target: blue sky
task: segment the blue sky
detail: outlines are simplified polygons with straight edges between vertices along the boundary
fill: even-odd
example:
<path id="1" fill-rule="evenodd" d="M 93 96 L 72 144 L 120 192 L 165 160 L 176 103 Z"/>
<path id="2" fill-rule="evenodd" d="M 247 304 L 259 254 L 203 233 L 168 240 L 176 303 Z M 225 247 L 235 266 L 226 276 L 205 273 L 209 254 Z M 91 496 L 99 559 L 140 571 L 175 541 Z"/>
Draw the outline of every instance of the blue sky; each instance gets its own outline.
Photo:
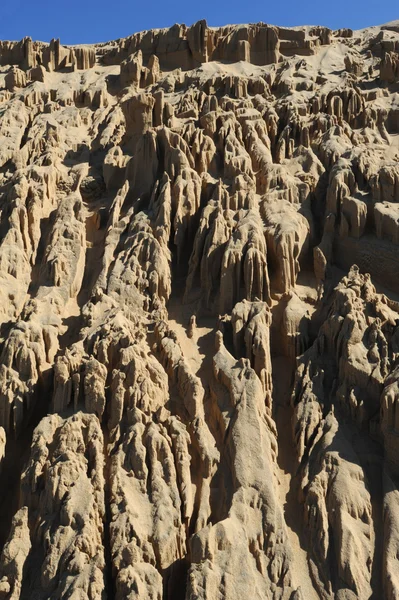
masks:
<path id="1" fill-rule="evenodd" d="M 145 29 L 170 26 L 177 22 L 189 24 L 205 17 L 209 25 L 215 26 L 233 23 L 262 22 L 288 26 L 308 24 L 321 24 L 334 29 L 346 26 L 355 29 L 384 23 L 399 18 L 399 0 L 362 1 L 358 0 L 320 0 L 316 1 L 298 0 L 274 0 L 267 2 L 255 0 L 72 0 L 0 0 L 0 39 L 18 40 L 28 35 L 37 40 L 48 41 L 53 37 L 59 38 L 63 44 L 90 43 L 123 37 Z"/>

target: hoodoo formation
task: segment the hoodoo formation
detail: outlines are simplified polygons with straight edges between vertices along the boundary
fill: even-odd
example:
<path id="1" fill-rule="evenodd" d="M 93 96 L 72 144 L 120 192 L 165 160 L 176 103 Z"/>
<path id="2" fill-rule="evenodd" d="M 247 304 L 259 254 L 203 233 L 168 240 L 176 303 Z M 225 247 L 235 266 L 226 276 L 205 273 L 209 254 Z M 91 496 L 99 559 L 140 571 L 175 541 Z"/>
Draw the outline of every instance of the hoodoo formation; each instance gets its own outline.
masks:
<path id="1" fill-rule="evenodd" d="M 0 43 L 0 600 L 398 600 L 399 588 L 399 21 L 359 31 L 321 27 L 281 28 L 262 23 L 211 29 L 204 20 L 189 27 L 182 25 L 139 33 L 113 42 L 77 47 L 31 41 Z"/>

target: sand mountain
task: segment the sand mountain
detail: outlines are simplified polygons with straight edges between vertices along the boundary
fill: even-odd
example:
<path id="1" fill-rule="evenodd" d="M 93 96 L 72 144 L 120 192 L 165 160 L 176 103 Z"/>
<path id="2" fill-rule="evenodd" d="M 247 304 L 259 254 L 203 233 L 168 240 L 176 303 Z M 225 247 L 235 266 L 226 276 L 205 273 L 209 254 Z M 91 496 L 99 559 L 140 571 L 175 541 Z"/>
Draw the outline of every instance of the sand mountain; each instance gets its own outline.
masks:
<path id="1" fill-rule="evenodd" d="M 281 28 L 262 23 L 211 29 L 203 20 L 190 27 L 178 25 L 92 46 L 70 47 L 31 41 L 0 42 L 0 459 L 0 600 L 267 600 L 399 600 L 399 21 L 359 31 L 321 27 Z"/>

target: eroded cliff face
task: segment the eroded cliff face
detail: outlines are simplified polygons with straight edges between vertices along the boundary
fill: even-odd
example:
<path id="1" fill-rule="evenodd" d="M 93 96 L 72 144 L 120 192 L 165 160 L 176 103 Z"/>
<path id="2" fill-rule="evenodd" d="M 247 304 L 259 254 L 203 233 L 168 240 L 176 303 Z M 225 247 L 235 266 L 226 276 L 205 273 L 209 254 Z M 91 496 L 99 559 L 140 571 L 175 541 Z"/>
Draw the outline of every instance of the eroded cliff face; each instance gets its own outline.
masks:
<path id="1" fill-rule="evenodd" d="M 0 599 L 258 600 L 332 600 L 399 599 L 399 201 L 399 23 L 357 31 L 309 27 L 287 29 L 263 24 L 210 28 L 204 22 L 145 32 L 105 44 L 75 47 L 24 41 L 0 43 L 0 541 Z"/>

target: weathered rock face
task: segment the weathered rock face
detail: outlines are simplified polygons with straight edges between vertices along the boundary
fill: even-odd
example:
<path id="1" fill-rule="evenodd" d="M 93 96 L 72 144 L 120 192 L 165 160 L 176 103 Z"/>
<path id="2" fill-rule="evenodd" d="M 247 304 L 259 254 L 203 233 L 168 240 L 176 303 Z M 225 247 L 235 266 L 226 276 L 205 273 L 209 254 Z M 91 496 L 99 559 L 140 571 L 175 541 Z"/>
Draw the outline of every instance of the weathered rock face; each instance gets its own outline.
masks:
<path id="1" fill-rule="evenodd" d="M 309 27 L 291 29 L 259 24 L 210 28 L 205 21 L 145 32 L 118 41 L 83 47 L 64 47 L 58 42 L 0 42 L 0 484 L 0 600 L 63 599 L 291 600 L 399 599 L 399 305 L 397 301 L 399 256 L 399 24 L 357 31 Z"/>

